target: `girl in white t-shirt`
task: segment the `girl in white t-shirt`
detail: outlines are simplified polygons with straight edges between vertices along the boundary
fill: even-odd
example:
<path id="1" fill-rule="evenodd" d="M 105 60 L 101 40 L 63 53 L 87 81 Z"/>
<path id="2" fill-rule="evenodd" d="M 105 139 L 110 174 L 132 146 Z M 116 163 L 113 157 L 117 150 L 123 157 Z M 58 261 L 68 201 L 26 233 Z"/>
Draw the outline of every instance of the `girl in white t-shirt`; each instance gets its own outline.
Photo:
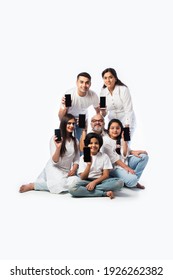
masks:
<path id="1" fill-rule="evenodd" d="M 114 178 L 109 178 L 109 170 L 113 168 L 109 158 L 106 154 L 100 152 L 100 149 L 103 143 L 102 136 L 95 133 L 88 133 L 84 141 L 85 145 L 86 146 L 90 147 L 90 151 L 91 161 L 89 162 L 84 162 L 84 158 L 82 155 L 80 158 L 78 173 L 81 180 L 74 185 L 75 186 L 70 187 L 69 191 L 73 196 L 78 197 L 107 197 L 114 198 L 114 192 L 121 189 L 124 185 L 122 180 Z"/>
<path id="2" fill-rule="evenodd" d="M 138 182 L 145 168 L 148 161 L 148 156 L 146 151 L 140 150 L 133 151 L 128 148 L 128 142 L 124 140 L 123 125 L 119 119 L 112 119 L 108 124 L 108 131 L 107 135 L 103 139 L 103 150 L 109 157 L 113 166 L 113 170 L 110 171 L 110 177 L 114 177 L 122 179 L 124 182 L 125 186 L 130 188 L 135 187 L 142 189 L 146 188 Z"/>
<path id="3" fill-rule="evenodd" d="M 52 137 L 50 143 L 51 158 L 50 158 L 45 167 L 34 183 L 25 184 L 20 187 L 19 191 L 24 192 L 32 190 L 45 191 L 49 191 L 52 193 L 58 193 L 67 192 L 70 185 L 76 183 L 79 179 L 76 174 L 78 166 L 80 154 L 79 153 L 79 143 L 77 139 L 73 135 L 75 124 L 75 117 L 71 114 L 66 114 L 62 119 L 60 125 L 61 137 L 62 135 L 61 141 L 57 142 L 57 137 L 55 136 Z"/>

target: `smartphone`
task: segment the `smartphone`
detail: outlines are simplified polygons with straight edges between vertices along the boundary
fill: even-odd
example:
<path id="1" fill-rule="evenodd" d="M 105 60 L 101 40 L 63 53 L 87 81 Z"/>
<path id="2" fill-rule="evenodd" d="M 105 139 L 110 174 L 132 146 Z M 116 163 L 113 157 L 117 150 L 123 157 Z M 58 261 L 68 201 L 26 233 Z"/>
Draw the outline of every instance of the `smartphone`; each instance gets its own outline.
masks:
<path id="1" fill-rule="evenodd" d="M 124 140 L 126 141 L 130 141 L 131 140 L 130 137 L 130 128 L 128 127 L 124 127 L 123 131 L 124 129 Z"/>
<path id="2" fill-rule="evenodd" d="M 79 127 L 81 128 L 85 128 L 85 114 L 79 114 Z"/>
<path id="3" fill-rule="evenodd" d="M 100 99 L 100 108 L 106 108 L 106 97 L 105 96 L 101 96 Z"/>
<path id="4" fill-rule="evenodd" d="M 65 106 L 67 107 L 71 107 L 71 94 L 65 94 Z"/>
<path id="5" fill-rule="evenodd" d="M 61 140 L 61 130 L 60 129 L 56 129 L 55 130 L 54 129 L 55 135 L 57 138 L 56 142 L 60 142 Z"/>
<path id="6" fill-rule="evenodd" d="M 90 148 L 91 147 L 85 147 L 83 148 L 84 162 L 91 162 Z"/>

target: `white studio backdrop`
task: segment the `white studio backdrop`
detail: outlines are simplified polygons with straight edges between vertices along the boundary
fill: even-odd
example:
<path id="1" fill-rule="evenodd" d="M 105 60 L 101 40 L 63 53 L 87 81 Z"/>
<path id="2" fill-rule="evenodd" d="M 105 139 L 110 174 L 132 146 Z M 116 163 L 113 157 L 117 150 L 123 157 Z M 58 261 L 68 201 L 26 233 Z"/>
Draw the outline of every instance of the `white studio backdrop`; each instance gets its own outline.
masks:
<path id="1" fill-rule="evenodd" d="M 0 47 L 1 105 L 1 194 L 0 198 L 1 220 L 1 258 L 8 259 L 119 259 L 151 259 L 172 259 L 172 240 L 171 217 L 172 207 L 171 198 L 173 193 L 169 176 L 171 170 L 168 152 L 172 153 L 169 139 L 172 114 L 171 96 L 172 68 L 172 42 L 171 38 L 172 24 L 171 1 L 123 1 L 90 1 L 68 0 L 60 1 L 0 1 L 0 34 L 1 42 Z M 150 158 L 142 179 L 146 185 L 146 191 L 129 193 L 112 201 L 104 199 L 81 199 L 77 200 L 49 194 L 32 192 L 19 195 L 18 190 L 21 184 L 33 181 L 39 174 L 49 158 L 49 140 L 58 124 L 58 111 L 62 94 L 75 85 L 77 73 L 85 71 L 92 75 L 92 89 L 99 94 L 102 84 L 101 72 L 108 67 L 114 67 L 119 77 L 130 88 L 137 120 L 137 126 L 133 142 L 134 148 L 147 150 Z M 89 114 L 93 114 L 92 107 Z"/>

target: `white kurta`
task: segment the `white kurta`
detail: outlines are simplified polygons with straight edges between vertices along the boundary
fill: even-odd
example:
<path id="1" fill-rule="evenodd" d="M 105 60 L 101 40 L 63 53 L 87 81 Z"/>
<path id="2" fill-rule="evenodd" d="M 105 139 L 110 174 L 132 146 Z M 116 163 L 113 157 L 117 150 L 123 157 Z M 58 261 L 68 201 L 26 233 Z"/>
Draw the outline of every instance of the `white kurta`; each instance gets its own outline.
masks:
<path id="1" fill-rule="evenodd" d="M 123 126 L 124 126 L 129 123 L 131 134 L 132 135 L 135 128 L 136 123 L 135 114 L 134 114 L 132 102 L 130 93 L 128 87 L 124 86 L 116 85 L 112 95 L 111 94 L 107 88 L 102 88 L 100 95 L 101 96 L 106 96 L 106 104 L 108 113 L 108 117 L 109 121 L 114 118 L 118 119 L 122 122 Z"/>
<path id="2" fill-rule="evenodd" d="M 66 145 L 65 145 L 67 150 L 62 158 L 61 156 L 59 160 L 57 163 L 53 162 L 52 157 L 55 151 L 56 147 L 53 140 L 52 136 L 50 143 L 51 158 L 49 160 L 46 165 L 44 169 L 37 179 L 36 182 L 47 182 L 47 186 L 50 192 L 53 193 L 60 193 L 64 191 L 68 191 L 69 186 L 76 183 L 79 179 L 77 176 L 69 176 L 68 178 L 68 173 L 74 163 L 78 164 L 79 162 L 80 155 L 79 150 L 75 154 L 74 143 L 72 139 L 69 143 L 69 141 L 66 141 Z"/>

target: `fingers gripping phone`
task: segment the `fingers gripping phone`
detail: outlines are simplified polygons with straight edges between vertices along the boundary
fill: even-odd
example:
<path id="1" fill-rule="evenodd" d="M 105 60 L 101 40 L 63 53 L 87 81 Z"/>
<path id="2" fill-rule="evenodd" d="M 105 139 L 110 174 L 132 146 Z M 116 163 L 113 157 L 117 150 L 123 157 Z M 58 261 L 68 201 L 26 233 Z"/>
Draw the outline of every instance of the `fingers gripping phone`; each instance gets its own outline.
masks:
<path id="1" fill-rule="evenodd" d="M 79 127 L 81 128 L 85 128 L 85 114 L 79 114 Z"/>
<path id="2" fill-rule="evenodd" d="M 71 107 L 71 94 L 65 94 L 65 106 L 67 107 Z"/>
<path id="3" fill-rule="evenodd" d="M 55 129 L 55 136 L 57 137 L 56 142 L 60 142 L 61 140 L 61 130 L 59 129 Z"/>
<path id="4" fill-rule="evenodd" d="M 85 147 L 83 148 L 84 162 L 91 162 L 90 148 L 91 147 Z"/>
<path id="5" fill-rule="evenodd" d="M 106 97 L 105 96 L 101 96 L 100 99 L 100 108 L 106 108 Z"/>

